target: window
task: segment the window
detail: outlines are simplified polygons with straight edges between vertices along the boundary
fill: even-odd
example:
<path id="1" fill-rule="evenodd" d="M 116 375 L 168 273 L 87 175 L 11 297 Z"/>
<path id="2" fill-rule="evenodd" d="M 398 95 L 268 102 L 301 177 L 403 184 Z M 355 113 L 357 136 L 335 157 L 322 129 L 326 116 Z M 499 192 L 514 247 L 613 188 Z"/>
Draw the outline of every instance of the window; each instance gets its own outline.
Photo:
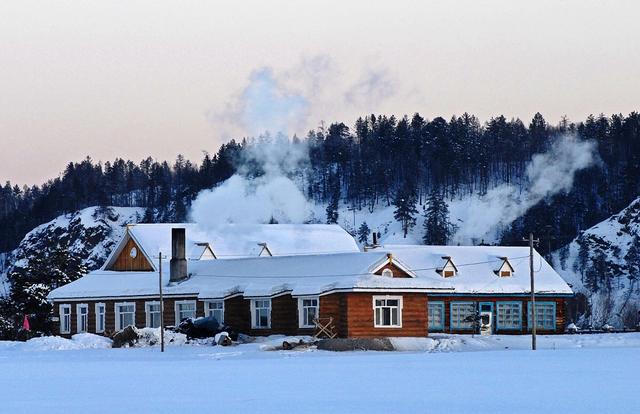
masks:
<path id="1" fill-rule="evenodd" d="M 445 278 L 452 277 L 455 275 L 455 271 L 451 270 L 444 270 L 443 273 L 443 275 Z"/>
<path id="2" fill-rule="evenodd" d="M 299 328 L 312 328 L 316 326 L 314 320 L 318 317 L 319 313 L 319 299 L 316 297 L 312 298 L 298 298 L 299 320 Z"/>
<path id="3" fill-rule="evenodd" d="M 59 305 L 60 323 L 60 334 L 67 334 L 71 332 L 71 305 Z"/>
<path id="4" fill-rule="evenodd" d="M 473 329 L 474 327 L 473 317 L 476 315 L 476 304 L 473 302 L 451 302 L 450 309 L 450 319 L 451 329 L 462 329 L 466 330 Z"/>
<path id="5" fill-rule="evenodd" d="M 402 296 L 373 296 L 374 316 L 374 327 L 402 327 L 402 322 L 401 314 L 402 306 Z"/>
<path id="6" fill-rule="evenodd" d="M 393 271 L 390 269 L 387 268 L 382 271 L 382 276 L 387 277 L 393 277 Z"/>
<path id="7" fill-rule="evenodd" d="M 205 302 L 205 312 L 207 316 L 214 317 L 220 325 L 224 324 L 224 300 L 219 300 L 217 301 L 209 301 Z"/>
<path id="8" fill-rule="evenodd" d="M 550 330 L 556 330 L 556 302 L 536 302 L 536 325 L 537 329 Z M 530 331 L 532 326 L 531 313 L 531 304 L 529 301 L 528 308 L 528 325 Z"/>
<path id="9" fill-rule="evenodd" d="M 252 300 L 251 304 L 252 322 L 252 328 L 260 329 L 261 328 L 270 328 L 271 322 L 271 299 L 258 299 L 256 300 Z"/>
<path id="10" fill-rule="evenodd" d="M 115 303 L 115 315 L 116 331 L 119 331 L 130 325 L 135 326 L 135 302 L 124 302 L 120 303 Z"/>
<path id="11" fill-rule="evenodd" d="M 189 318 L 196 318 L 196 301 L 175 301 L 175 309 L 176 325 L 182 321 Z"/>
<path id="12" fill-rule="evenodd" d="M 95 305 L 96 323 L 96 333 L 103 333 L 105 330 L 105 314 L 106 308 L 104 303 L 96 303 Z"/>
<path id="13" fill-rule="evenodd" d="M 497 329 L 512 330 L 516 329 L 521 329 L 522 325 L 522 315 L 521 302 L 497 302 Z"/>
<path id="14" fill-rule="evenodd" d="M 503 270 L 505 271 L 501 271 L 500 274 L 501 277 L 507 277 L 511 276 L 511 272 L 508 270 Z"/>
<path id="15" fill-rule="evenodd" d="M 155 328 L 159 328 L 161 325 L 161 321 L 160 302 L 156 301 L 145 303 L 146 322 L 146 327 Z"/>
<path id="16" fill-rule="evenodd" d="M 77 320 L 77 333 L 83 333 L 87 332 L 88 328 L 88 304 L 76 304 Z"/>
<path id="17" fill-rule="evenodd" d="M 428 329 L 433 331 L 444 330 L 444 302 L 428 302 Z"/>

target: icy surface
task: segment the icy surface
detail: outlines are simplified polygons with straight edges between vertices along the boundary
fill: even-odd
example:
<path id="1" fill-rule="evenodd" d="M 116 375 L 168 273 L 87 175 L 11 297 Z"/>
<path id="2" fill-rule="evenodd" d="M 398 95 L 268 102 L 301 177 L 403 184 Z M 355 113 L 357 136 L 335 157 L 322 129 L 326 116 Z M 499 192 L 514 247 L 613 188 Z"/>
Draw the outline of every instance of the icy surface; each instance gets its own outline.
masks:
<path id="1" fill-rule="evenodd" d="M 640 365 L 640 334 L 623 334 L 539 336 L 540 350 L 528 351 L 530 336 L 494 336 L 490 337 L 448 336 L 414 339 L 393 339 L 394 345 L 403 344 L 411 352 L 351 352 L 335 353 L 310 349 L 286 351 L 264 351 L 286 337 L 270 337 L 240 346 L 169 346 L 162 355 L 157 347 L 126 349 L 87 349 L 58 352 L 29 350 L 14 343 L 0 343 L 0 395 L 3 413 L 113 413 L 117 406 L 126 406 L 127 412 L 197 412 L 210 411 L 278 413 L 288 412 L 377 413 L 443 412 L 452 413 L 484 412 L 499 413 L 579 412 L 584 413 L 640 412 L 636 378 Z"/>

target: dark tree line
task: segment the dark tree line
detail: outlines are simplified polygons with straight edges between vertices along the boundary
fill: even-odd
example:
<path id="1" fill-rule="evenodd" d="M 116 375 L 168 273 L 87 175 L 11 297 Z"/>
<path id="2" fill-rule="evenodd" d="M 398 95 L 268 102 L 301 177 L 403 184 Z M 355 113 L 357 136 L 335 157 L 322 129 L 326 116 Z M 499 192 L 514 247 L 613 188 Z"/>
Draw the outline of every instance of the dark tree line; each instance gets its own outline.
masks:
<path id="1" fill-rule="evenodd" d="M 634 112 L 627 116 L 590 116 L 584 122 L 574 123 L 564 120 L 557 125 L 549 125 L 539 113 L 529 123 L 499 116 L 482 123 L 472 115 L 455 116 L 448 120 L 440 117 L 428 120 L 417 114 L 399 119 L 393 116 L 371 115 L 357 119 L 352 128 L 340 122 L 312 131 L 302 140 L 295 139 L 290 145 L 307 144 L 310 162 L 294 173 L 304 181 L 304 191 L 310 199 L 327 205 L 327 219 L 336 222 L 339 205 L 372 210 L 378 206 L 396 206 L 399 220 L 407 230 L 414 226 L 416 214 L 428 205 L 429 195 L 435 194 L 444 199 L 471 194 L 483 194 L 494 185 L 507 182 L 521 187 L 526 185 L 525 167 L 535 153 L 544 152 L 560 134 L 569 133 L 597 142 L 601 163 L 578 173 L 573 190 L 540 203 L 504 231 L 502 242 L 510 244 L 520 240 L 522 234 L 547 228 L 552 250 L 564 244 L 583 229 L 622 209 L 640 194 L 640 115 Z M 266 145 L 262 140 L 243 140 L 222 145 L 214 155 L 207 154 L 198 166 L 180 156 L 172 164 L 147 158 L 139 163 L 121 159 L 101 164 L 89 159 L 69 164 L 60 176 L 40 186 L 22 187 L 8 183 L 0 188 L 0 251 L 10 251 L 30 229 L 61 214 L 94 205 L 133 206 L 146 207 L 145 221 L 184 221 L 191 202 L 200 190 L 215 186 L 237 172 L 248 147 Z M 437 238 L 442 239 L 443 226 Z"/>

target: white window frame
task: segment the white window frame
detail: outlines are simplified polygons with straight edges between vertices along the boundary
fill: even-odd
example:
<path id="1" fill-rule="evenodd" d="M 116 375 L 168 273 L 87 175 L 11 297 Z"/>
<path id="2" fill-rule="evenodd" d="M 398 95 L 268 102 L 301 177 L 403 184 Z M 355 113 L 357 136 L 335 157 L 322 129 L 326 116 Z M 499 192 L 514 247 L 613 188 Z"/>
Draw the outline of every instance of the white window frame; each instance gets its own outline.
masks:
<path id="1" fill-rule="evenodd" d="M 60 326 L 60 333 L 63 334 L 67 334 L 71 333 L 71 305 L 69 304 L 61 304 L 60 306 L 59 304 Z M 63 309 L 68 309 L 68 314 L 63 313 Z M 64 329 L 65 325 L 65 321 L 66 319 L 66 323 L 67 329 Z"/>
<path id="2" fill-rule="evenodd" d="M 133 321 L 133 326 L 135 326 L 136 320 L 136 306 L 135 302 L 118 302 L 114 304 L 115 323 L 115 327 L 116 331 L 121 331 L 124 327 L 120 326 L 120 318 L 121 312 L 119 311 L 119 307 L 122 306 L 133 306 L 133 313 L 132 317 Z"/>
<path id="3" fill-rule="evenodd" d="M 377 296 L 373 296 L 372 305 L 373 310 L 374 328 L 388 328 L 393 329 L 402 328 L 403 323 L 402 320 L 403 300 L 402 296 L 379 295 Z M 398 308 L 397 325 L 386 325 L 378 324 L 376 316 L 376 312 L 377 308 L 394 308 L 386 305 L 380 306 L 376 306 L 376 300 L 398 300 L 397 310 Z"/>
<path id="4" fill-rule="evenodd" d="M 194 309 L 193 310 L 193 318 L 197 318 L 197 305 L 196 300 L 182 300 L 180 301 L 175 301 L 174 307 L 175 315 L 175 323 L 176 327 L 179 323 L 180 325 L 181 320 L 186 318 L 180 318 L 180 311 L 179 309 L 180 305 L 186 305 L 188 304 L 193 305 Z"/>
<path id="5" fill-rule="evenodd" d="M 162 314 L 159 309 L 157 312 L 151 312 L 150 310 L 150 306 L 154 306 L 155 305 L 160 306 L 160 302 L 158 301 L 149 301 L 145 302 L 145 326 L 148 327 L 152 327 L 150 322 L 152 321 L 150 319 L 151 313 L 157 313 L 159 318 L 160 318 Z M 161 327 L 161 320 L 160 322 L 160 326 L 157 327 Z"/>
<path id="6" fill-rule="evenodd" d="M 388 268 L 386 268 L 381 272 L 381 276 L 386 277 L 394 278 L 394 274 L 392 270 Z"/>
<path id="7" fill-rule="evenodd" d="M 308 297 L 302 297 L 298 298 L 298 314 L 299 328 L 315 328 L 316 324 L 312 322 L 309 324 L 304 324 L 305 309 L 310 308 L 315 308 L 315 317 L 317 318 L 319 317 L 320 303 L 320 298 L 317 296 L 310 296 Z M 304 306 L 304 300 L 316 300 L 316 306 Z"/>
<path id="8" fill-rule="evenodd" d="M 81 304 L 76 304 L 76 333 L 88 333 L 88 325 L 89 309 L 88 304 L 83 303 Z M 81 313 L 81 309 L 87 311 L 83 314 Z M 84 321 L 82 320 L 84 316 Z"/>
<path id="9" fill-rule="evenodd" d="M 210 316 L 214 316 L 214 312 L 216 311 L 220 311 L 222 315 L 222 319 L 218 319 L 218 322 L 221 326 L 224 325 L 225 309 L 225 307 L 224 300 L 207 300 L 204 304 L 205 312 L 205 316 L 209 317 Z M 210 308 L 210 305 L 215 303 L 216 304 L 221 304 L 222 306 L 221 308 L 217 308 L 213 309 Z"/>
<path id="10" fill-rule="evenodd" d="M 97 303 L 95 304 L 96 326 L 96 330 L 95 328 L 96 333 L 104 333 L 106 328 L 106 307 L 105 303 Z M 100 327 L 100 321 L 102 321 L 102 327 Z M 100 312 L 99 308 L 103 310 Z"/>
<path id="11" fill-rule="evenodd" d="M 271 329 L 271 320 L 272 302 L 270 298 L 260 298 L 256 299 L 251 299 L 251 323 L 252 329 Z M 258 326 L 257 322 L 256 313 L 257 309 L 267 309 L 267 326 Z M 268 302 L 268 307 L 263 307 L 257 308 L 257 302 Z"/>

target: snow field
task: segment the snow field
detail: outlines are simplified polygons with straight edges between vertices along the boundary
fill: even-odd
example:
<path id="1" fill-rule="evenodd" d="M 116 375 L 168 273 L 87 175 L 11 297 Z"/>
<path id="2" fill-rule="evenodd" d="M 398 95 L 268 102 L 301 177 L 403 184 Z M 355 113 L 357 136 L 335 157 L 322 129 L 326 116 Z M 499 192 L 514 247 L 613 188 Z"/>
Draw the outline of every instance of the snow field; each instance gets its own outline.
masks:
<path id="1" fill-rule="evenodd" d="M 393 339 L 394 343 L 414 352 L 351 352 L 337 353 L 313 350 L 264 352 L 287 338 L 280 336 L 262 338 L 253 343 L 230 347 L 192 346 L 168 346 L 162 355 L 157 347 L 125 349 L 101 349 L 105 344 L 88 335 L 76 336 L 71 340 L 48 338 L 21 344 L 10 342 L 0 343 L 0 411 L 10 413 L 113 413 L 125 408 L 129 412 L 143 413 L 216 412 L 249 412 L 273 413 L 294 412 L 317 413 L 488 412 L 497 413 L 520 412 L 579 412 L 583 413 L 640 412 L 636 374 L 640 371 L 640 334 L 571 335 L 539 337 L 540 351 L 526 351 L 531 340 L 526 336 L 469 337 L 442 335 L 431 338 Z M 78 348 L 60 345 L 65 341 L 77 343 Z M 58 345 L 35 347 L 33 342 Z"/>

